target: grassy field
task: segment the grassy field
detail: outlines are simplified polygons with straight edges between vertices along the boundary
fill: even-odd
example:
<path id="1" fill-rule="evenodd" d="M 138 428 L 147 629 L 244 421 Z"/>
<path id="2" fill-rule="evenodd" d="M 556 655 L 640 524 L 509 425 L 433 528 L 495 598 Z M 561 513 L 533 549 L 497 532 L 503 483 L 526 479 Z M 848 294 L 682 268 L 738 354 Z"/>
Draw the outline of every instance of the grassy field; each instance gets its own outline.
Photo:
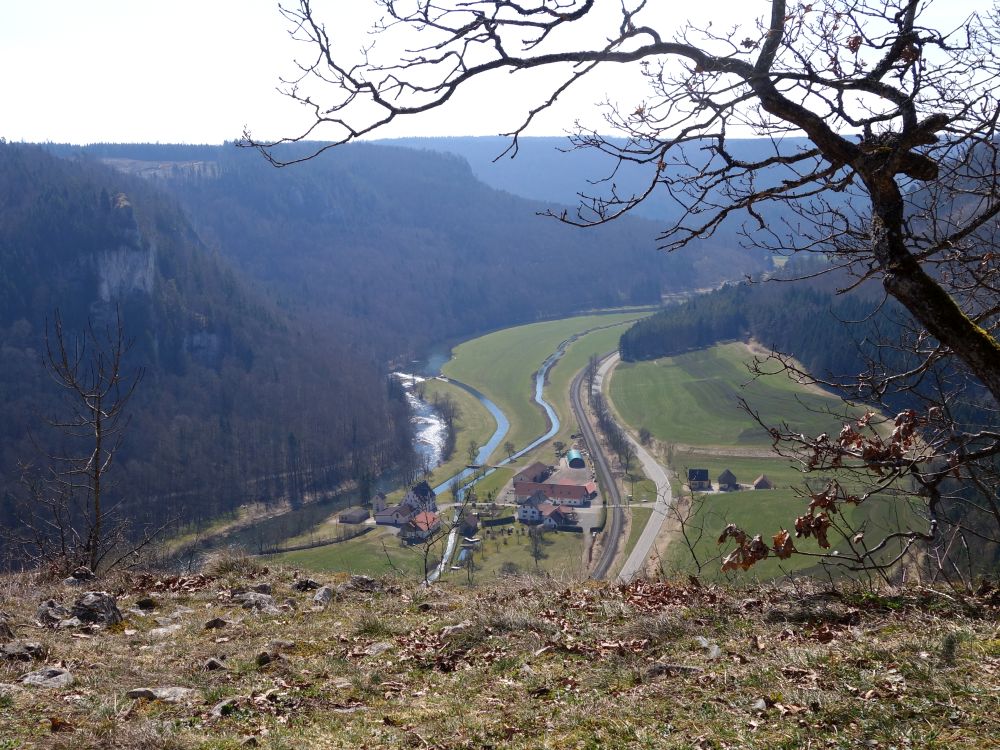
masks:
<path id="1" fill-rule="evenodd" d="M 629 536 L 626 542 L 621 559 L 622 564 L 628 558 L 635 546 L 652 513 L 652 504 L 647 506 L 635 505 L 630 508 L 631 518 L 631 523 Z"/>
<path id="2" fill-rule="evenodd" d="M 570 532 L 544 532 L 542 543 L 542 556 L 537 563 L 532 556 L 526 526 L 514 523 L 515 534 L 510 536 L 495 531 L 492 540 L 485 529 L 480 532 L 483 543 L 482 547 L 474 556 L 475 565 L 473 582 L 499 579 L 505 563 L 515 566 L 514 570 L 519 573 L 543 574 L 558 578 L 578 578 L 582 576 L 582 534 Z M 454 583 L 467 581 L 467 572 L 463 571 L 447 571 L 445 579 Z"/>
<path id="3" fill-rule="evenodd" d="M 452 456 L 438 467 L 433 468 L 428 481 L 433 487 L 464 469 L 468 462 L 468 447 L 473 442 L 479 446 L 486 444 L 496 429 L 496 421 L 486 408 L 473 396 L 463 389 L 443 381 L 431 379 L 422 384 L 425 400 L 431 401 L 435 397 L 451 397 L 458 407 L 458 415 L 456 419 L 456 444 Z"/>
<path id="4" fill-rule="evenodd" d="M 841 405 L 837 398 L 807 391 L 779 374 L 750 381 L 744 363 L 752 358 L 744 344 L 733 343 L 650 362 L 623 363 L 617 368 L 610 387 L 611 398 L 624 420 L 634 428 L 646 427 L 659 441 L 694 446 L 767 447 L 771 442 L 767 432 L 738 407 L 738 399 L 743 396 L 759 413 L 766 424 L 787 421 L 793 429 L 810 434 L 839 430 L 839 421 L 825 411 Z"/>
<path id="5" fill-rule="evenodd" d="M 719 547 L 716 540 L 727 524 L 733 523 L 752 534 L 760 533 L 767 540 L 782 528 L 793 529 L 795 518 L 805 512 L 807 504 L 793 488 L 802 488 L 806 477 L 788 460 L 766 455 L 771 439 L 735 402 L 743 395 L 768 423 L 786 422 L 805 433 L 838 432 L 841 422 L 829 412 L 841 404 L 833 397 L 806 390 L 777 374 L 748 384 L 748 374 L 743 364 L 751 355 L 742 344 L 727 344 L 654 362 L 619 365 L 610 383 L 610 396 L 618 413 L 634 430 L 644 426 L 661 442 L 667 444 L 667 462 L 677 476 L 671 481 L 676 495 L 681 489 L 687 468 L 706 468 L 714 485 L 721 471 L 729 468 L 741 483 L 748 484 L 765 473 L 777 489 L 700 495 L 689 527 L 704 530 L 694 549 L 707 578 L 720 578 L 719 557 L 733 548 L 732 542 Z M 848 510 L 837 519 L 851 534 L 863 528 L 869 538 L 880 538 L 880 533 L 900 528 L 897 513 L 913 518 L 908 504 L 876 501 Z M 771 558 L 739 576 L 766 579 L 799 569 L 817 573 L 815 557 L 795 556 L 785 562 Z M 682 541 L 676 539 L 663 555 L 669 568 L 691 572 L 695 566 L 691 554 Z M 815 540 L 797 540 L 796 548 L 806 552 L 821 552 Z M 834 550 L 845 545 L 844 539 L 830 532 Z M 818 486 L 829 478 L 812 475 L 808 478 Z"/>
<path id="6" fill-rule="evenodd" d="M 640 313 L 583 316 L 522 326 L 499 331 L 461 344 L 454 349 L 452 359 L 442 367 L 443 374 L 474 387 L 486 395 L 502 409 L 512 424 L 507 438 L 520 448 L 546 432 L 546 420 L 543 412 L 533 401 L 533 376 L 547 357 L 553 353 L 561 342 L 576 333 L 598 326 L 603 326 L 635 319 Z M 613 337 L 620 336 L 620 329 Z"/>
<path id="7" fill-rule="evenodd" d="M 420 580 L 423 574 L 423 547 L 419 545 L 411 547 L 402 545 L 396 535 L 397 529 L 390 527 L 380 527 L 361 537 L 344 542 L 317 548 L 269 556 L 263 559 L 279 564 L 303 568 L 312 571 L 361 573 L 371 575 L 381 575 L 393 572 L 393 567 L 405 576 Z"/>

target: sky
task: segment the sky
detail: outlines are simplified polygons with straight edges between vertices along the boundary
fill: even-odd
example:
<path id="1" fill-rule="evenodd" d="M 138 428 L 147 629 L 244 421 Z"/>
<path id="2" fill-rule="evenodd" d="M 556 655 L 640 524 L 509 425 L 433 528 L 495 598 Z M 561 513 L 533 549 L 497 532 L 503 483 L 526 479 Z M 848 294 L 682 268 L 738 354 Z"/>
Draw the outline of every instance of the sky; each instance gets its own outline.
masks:
<path id="1" fill-rule="evenodd" d="M 88 143 L 97 142 L 219 143 L 237 139 L 248 125 L 256 137 L 268 138 L 297 134 L 309 124 L 303 109 L 275 91 L 281 75 L 291 74 L 295 57 L 308 56 L 307 48 L 288 39 L 288 24 L 278 11 L 277 0 L 4 0 L 0 35 L 0 136 L 12 141 Z M 406 120 L 379 134 L 383 137 L 447 135 L 497 135 L 518 126 L 527 102 L 537 102 L 543 81 L 503 76 L 456 98 L 445 110 Z M 630 78 L 619 67 L 581 87 L 559 108 L 539 119 L 529 135 L 559 135 L 568 131 L 578 115 L 601 128 L 596 105 L 607 96 L 624 107 L 639 105 L 646 91 L 636 75 Z M 334 37 L 355 50 L 364 43 L 371 16 L 372 0 L 313 0 Z M 650 5 L 662 10 L 669 24 L 677 8 L 717 23 L 730 23 L 766 9 L 767 0 L 707 0 L 686 6 L 669 0 L 650 0 Z M 951 15 L 990 5 L 984 0 L 949 0 L 940 4 Z"/>

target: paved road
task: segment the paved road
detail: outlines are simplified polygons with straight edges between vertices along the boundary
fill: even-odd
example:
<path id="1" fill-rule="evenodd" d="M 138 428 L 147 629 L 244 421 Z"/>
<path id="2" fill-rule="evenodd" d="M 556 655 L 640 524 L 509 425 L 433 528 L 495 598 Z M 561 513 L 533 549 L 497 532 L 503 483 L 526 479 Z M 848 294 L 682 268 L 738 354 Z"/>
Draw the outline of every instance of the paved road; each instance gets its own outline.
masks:
<path id="1" fill-rule="evenodd" d="M 636 544 L 622 568 L 617 579 L 619 583 L 627 583 L 640 573 L 667 516 L 669 509 L 673 502 L 671 487 L 665 467 L 661 466 L 632 435 L 626 431 L 626 435 L 632 444 L 645 474 L 656 486 L 656 501 L 651 515 Z M 611 371 L 620 360 L 617 351 L 602 363 L 595 379 L 594 389 L 600 388 Z"/>
<path id="2" fill-rule="evenodd" d="M 616 556 L 624 523 L 624 517 L 617 483 L 611 473 L 600 444 L 583 408 L 580 396 L 581 384 L 586 370 L 582 370 L 573 380 L 571 386 L 571 404 L 582 432 L 595 468 L 601 476 L 605 492 L 604 500 L 608 513 L 608 519 L 604 534 L 605 542 L 598 560 L 593 569 L 591 576 L 596 579 L 602 579 L 607 576 L 608 571 Z"/>

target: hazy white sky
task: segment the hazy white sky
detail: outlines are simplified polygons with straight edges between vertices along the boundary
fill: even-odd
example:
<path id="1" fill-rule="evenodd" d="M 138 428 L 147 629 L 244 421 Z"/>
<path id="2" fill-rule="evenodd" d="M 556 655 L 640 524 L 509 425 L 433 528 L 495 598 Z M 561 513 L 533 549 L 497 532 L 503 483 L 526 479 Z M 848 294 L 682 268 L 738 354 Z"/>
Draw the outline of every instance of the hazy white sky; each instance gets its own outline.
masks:
<path id="1" fill-rule="evenodd" d="M 279 76 L 290 74 L 295 56 L 309 57 L 305 47 L 291 42 L 274 0 L 4 0 L 0 38 L 0 136 L 14 141 L 97 142 L 170 142 L 217 143 L 239 137 L 246 123 L 258 137 L 289 135 L 305 127 L 304 112 L 275 91 Z M 493 135 L 513 128 L 519 121 L 526 92 L 520 80 L 512 86 L 505 81 L 458 98 L 444 111 L 409 120 L 382 135 Z M 578 90 L 561 109 L 540 120 L 530 134 L 561 134 L 571 126 L 575 115 L 594 111 L 594 105 L 607 95 L 629 107 L 641 102 L 643 88 L 616 70 Z M 364 41 L 368 0 L 313 0 L 333 36 L 358 49 Z M 669 15 L 696 13 L 723 26 L 767 8 L 766 0 L 709 0 L 688 4 L 664 0 L 650 0 L 650 5 Z M 937 4 L 955 15 L 991 5 L 987 0 L 943 0 Z"/>

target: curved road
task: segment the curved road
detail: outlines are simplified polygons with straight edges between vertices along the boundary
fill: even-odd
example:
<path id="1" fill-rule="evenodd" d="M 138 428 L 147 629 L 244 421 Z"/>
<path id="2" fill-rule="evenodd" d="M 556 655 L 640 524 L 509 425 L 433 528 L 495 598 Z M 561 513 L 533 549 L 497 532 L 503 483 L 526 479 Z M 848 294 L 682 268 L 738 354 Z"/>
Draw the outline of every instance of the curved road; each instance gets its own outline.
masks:
<path id="1" fill-rule="evenodd" d="M 666 468 L 658 463 L 628 431 L 624 430 L 626 436 L 632 445 L 646 475 L 656 485 L 656 500 L 651 515 L 636 544 L 623 566 L 617 578 L 618 583 L 627 583 L 640 573 L 666 518 L 673 501 L 672 492 Z M 595 382 L 595 389 L 600 388 L 604 380 L 621 359 L 616 351 L 601 363 Z"/>
<path id="2" fill-rule="evenodd" d="M 605 456 L 596 435 L 584 410 L 580 395 L 582 382 L 586 370 L 582 370 L 574 378 L 571 385 L 571 405 L 576 416 L 595 467 L 601 476 L 605 491 L 605 505 L 608 513 L 607 526 L 605 530 L 605 544 L 591 575 L 594 579 L 602 579 L 606 577 L 609 569 L 616 556 L 624 522 L 624 515 L 617 483 L 612 475 Z"/>

